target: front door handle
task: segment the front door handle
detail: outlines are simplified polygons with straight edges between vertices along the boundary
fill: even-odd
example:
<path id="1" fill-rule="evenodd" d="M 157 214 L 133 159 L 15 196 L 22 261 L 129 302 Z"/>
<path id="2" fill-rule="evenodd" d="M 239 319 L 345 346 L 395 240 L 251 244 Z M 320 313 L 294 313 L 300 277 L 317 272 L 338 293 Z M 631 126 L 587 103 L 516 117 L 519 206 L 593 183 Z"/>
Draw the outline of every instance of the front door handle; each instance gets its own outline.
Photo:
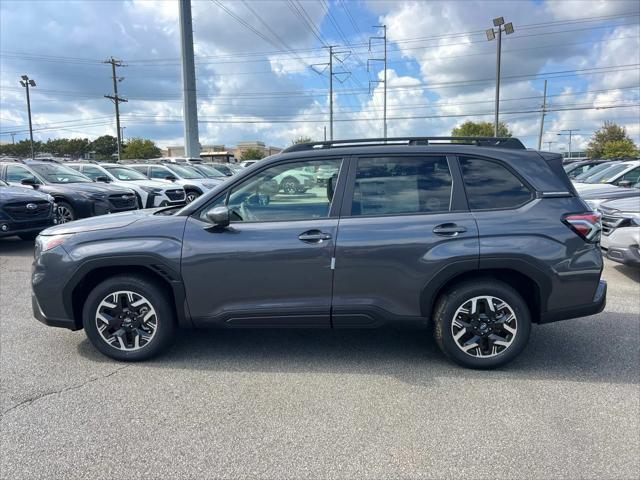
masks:
<path id="1" fill-rule="evenodd" d="M 321 243 L 325 240 L 328 240 L 332 238 L 330 234 L 325 233 L 318 230 L 310 230 L 302 233 L 298 236 L 299 240 L 300 240 L 306 243 Z"/>
<path id="2" fill-rule="evenodd" d="M 437 226 L 433 228 L 433 232 L 437 235 L 444 236 L 456 236 L 461 233 L 463 233 L 467 231 L 466 227 L 458 225 L 454 223 L 445 223 Z"/>

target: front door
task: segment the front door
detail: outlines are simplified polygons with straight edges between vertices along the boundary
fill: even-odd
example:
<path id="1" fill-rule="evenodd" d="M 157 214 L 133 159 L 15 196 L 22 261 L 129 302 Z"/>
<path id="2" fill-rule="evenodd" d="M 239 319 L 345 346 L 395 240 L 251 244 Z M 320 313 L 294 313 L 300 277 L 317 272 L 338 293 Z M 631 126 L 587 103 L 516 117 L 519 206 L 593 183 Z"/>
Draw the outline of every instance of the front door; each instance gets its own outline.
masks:
<path id="1" fill-rule="evenodd" d="M 398 156 L 362 157 L 353 159 L 348 187 L 345 192 L 338 234 L 335 265 L 332 320 L 335 327 L 375 326 L 388 321 L 420 321 L 429 314 L 423 310 L 426 286 L 436 277 L 456 268 L 469 269 L 477 268 L 479 252 L 478 231 L 475 220 L 467 208 L 460 175 L 455 159 L 434 155 L 406 155 Z"/>
<path id="2" fill-rule="evenodd" d="M 269 166 L 234 185 L 188 219 L 183 242 L 182 273 L 190 312 L 195 324 L 203 326 L 216 324 L 234 327 L 277 326 L 329 327 L 333 273 L 332 264 L 338 221 L 333 192 L 340 169 L 342 159 L 325 159 L 316 161 L 290 161 Z M 206 211 L 219 205 L 227 205 L 233 216 L 228 228 L 211 227 L 206 218 Z M 333 181 L 319 181 L 316 174 L 321 169 L 334 169 Z"/>

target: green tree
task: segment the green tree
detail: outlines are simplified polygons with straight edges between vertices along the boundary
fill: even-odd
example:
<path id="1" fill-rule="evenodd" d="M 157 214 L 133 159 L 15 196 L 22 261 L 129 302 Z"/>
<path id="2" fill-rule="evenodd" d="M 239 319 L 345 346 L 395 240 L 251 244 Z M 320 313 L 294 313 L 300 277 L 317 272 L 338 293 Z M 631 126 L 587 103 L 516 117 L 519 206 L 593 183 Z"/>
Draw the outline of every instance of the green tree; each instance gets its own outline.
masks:
<path id="1" fill-rule="evenodd" d="M 249 148 L 245 150 L 244 150 L 241 155 L 241 160 L 258 160 L 264 158 L 264 153 L 261 149 L 255 148 Z"/>
<path id="2" fill-rule="evenodd" d="M 598 130 L 594 134 L 588 145 L 587 154 L 588 158 L 604 158 L 633 157 L 638 154 L 638 150 L 635 144 L 627 134 L 625 128 L 620 126 L 613 122 L 605 121 L 604 125 Z"/>
<path id="3" fill-rule="evenodd" d="M 113 136 L 109 135 L 104 135 L 97 138 L 91 143 L 90 148 L 91 150 L 95 151 L 97 158 L 103 160 L 111 159 L 111 158 L 117 151 L 117 138 Z"/>
<path id="4" fill-rule="evenodd" d="M 6 155 L 10 156 L 26 158 L 31 156 L 30 140 L 22 140 L 14 144 L 11 143 L 0 145 L 0 155 Z M 34 153 L 37 154 L 40 152 L 44 151 L 42 142 L 38 141 L 34 141 Z"/>
<path id="5" fill-rule="evenodd" d="M 294 145 L 304 143 L 310 143 L 314 141 L 309 137 L 303 136 L 298 137 L 298 138 L 291 141 L 291 145 Z"/>
<path id="6" fill-rule="evenodd" d="M 128 159 L 144 159 L 157 158 L 161 156 L 161 151 L 155 144 L 153 141 L 147 139 L 137 138 L 131 138 L 125 143 L 124 147 L 123 158 Z"/>
<path id="7" fill-rule="evenodd" d="M 480 122 L 466 121 L 459 126 L 454 128 L 451 133 L 451 136 L 462 137 L 494 137 L 494 124 L 491 122 Z M 511 137 L 512 134 L 505 123 L 500 122 L 498 128 L 498 137 Z"/>

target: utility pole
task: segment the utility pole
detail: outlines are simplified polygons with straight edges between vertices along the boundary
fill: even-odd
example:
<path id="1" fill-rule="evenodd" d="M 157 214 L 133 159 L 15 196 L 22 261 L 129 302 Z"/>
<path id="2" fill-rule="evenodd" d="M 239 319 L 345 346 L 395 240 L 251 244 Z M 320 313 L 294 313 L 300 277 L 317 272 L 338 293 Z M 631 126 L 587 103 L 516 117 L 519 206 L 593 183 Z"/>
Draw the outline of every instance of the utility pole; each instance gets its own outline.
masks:
<path id="1" fill-rule="evenodd" d="M 333 129 L 333 81 L 334 77 L 341 83 L 347 80 L 351 74 L 351 72 L 345 70 L 334 72 L 333 65 L 333 61 L 334 57 L 342 64 L 346 58 L 350 55 L 351 51 L 346 51 L 336 52 L 334 49 L 337 45 L 331 45 L 324 47 L 329 49 L 329 60 L 327 63 L 315 64 L 311 65 L 310 68 L 320 75 L 322 75 L 328 66 L 329 72 L 329 111 L 330 115 L 329 128 L 329 140 L 333 141 L 334 136 Z M 342 60 L 338 55 L 342 54 L 346 55 Z M 340 75 L 346 75 L 343 81 L 340 79 Z M 320 71 L 315 67 L 323 67 Z M 326 130 L 325 132 L 325 141 L 326 139 Z"/>
<path id="2" fill-rule="evenodd" d="M 548 141 L 544 143 L 547 143 L 548 147 L 548 151 L 551 151 L 551 144 L 556 143 L 558 142 L 552 141 Z"/>
<path id="3" fill-rule="evenodd" d="M 117 84 L 125 78 L 123 77 L 117 77 L 116 72 L 116 67 L 123 67 L 124 65 L 122 61 L 111 57 L 110 59 L 105 61 L 104 63 L 111 64 L 112 69 L 113 91 L 114 91 L 113 95 L 104 95 L 104 97 L 113 101 L 115 105 L 116 121 L 117 145 L 117 149 L 118 161 L 121 161 L 122 145 L 121 134 L 120 119 L 119 104 L 122 103 L 127 102 L 128 100 L 118 95 Z"/>
<path id="4" fill-rule="evenodd" d="M 15 138 L 16 132 L 10 132 L 10 133 L 12 140 L 12 144 L 15 144 Z"/>
<path id="5" fill-rule="evenodd" d="M 544 120 L 546 112 L 546 102 L 547 84 L 547 80 L 545 80 L 544 83 L 543 106 L 542 104 L 542 107 L 540 125 L 538 143 L 538 150 L 541 150 L 542 140 L 544 125 Z"/>
<path id="6" fill-rule="evenodd" d="M 31 158 L 35 158 L 34 151 L 34 146 L 33 135 L 32 122 L 30 102 L 30 96 L 29 87 L 35 87 L 36 85 L 35 80 L 31 79 L 26 75 L 22 75 L 20 83 L 26 90 L 26 97 L 27 103 L 28 117 L 30 137 L 30 142 Z"/>
<path id="7" fill-rule="evenodd" d="M 570 160 L 571 159 L 572 151 L 572 137 L 574 132 L 579 132 L 579 129 L 563 129 L 565 130 L 561 130 L 561 132 L 569 132 L 567 133 L 557 133 L 558 136 L 563 136 L 568 135 L 569 138 L 568 143 L 568 157 L 566 157 Z"/>
<path id="8" fill-rule="evenodd" d="M 194 56 L 193 39 L 191 0 L 179 0 L 179 11 L 182 65 L 183 97 L 185 144 L 185 157 L 200 157 L 200 148 L 198 126 L 196 84 Z"/>
<path id="9" fill-rule="evenodd" d="M 383 138 L 387 139 L 387 34 L 386 25 L 379 25 L 375 28 L 383 28 L 383 36 L 375 36 L 369 38 L 369 52 L 371 52 L 371 40 L 384 40 L 384 58 L 370 58 L 367 62 L 367 68 L 369 71 L 369 61 L 382 61 L 384 65 L 384 75 L 382 81 L 378 80 L 372 81 L 370 79 L 370 83 L 384 83 L 383 106 Z"/>
<path id="10" fill-rule="evenodd" d="M 504 17 L 498 17 L 493 19 L 493 26 L 498 28 L 497 29 L 491 28 L 486 30 L 486 35 L 488 40 L 491 41 L 497 37 L 497 49 L 496 72 L 496 80 L 494 126 L 494 133 L 495 137 L 498 137 L 499 122 L 499 105 L 501 54 L 501 40 L 503 31 L 508 35 L 514 33 L 514 25 L 510 22 L 505 24 Z"/>

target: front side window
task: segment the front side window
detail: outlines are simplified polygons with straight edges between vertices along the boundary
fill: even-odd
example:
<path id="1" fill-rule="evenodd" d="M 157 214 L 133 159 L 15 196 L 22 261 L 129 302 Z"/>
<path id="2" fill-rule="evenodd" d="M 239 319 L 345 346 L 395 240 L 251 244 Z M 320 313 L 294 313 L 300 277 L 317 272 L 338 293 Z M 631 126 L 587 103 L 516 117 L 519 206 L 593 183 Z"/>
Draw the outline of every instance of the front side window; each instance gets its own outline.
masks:
<path id="1" fill-rule="evenodd" d="M 98 177 L 104 177 L 106 176 L 104 172 L 102 172 L 99 168 L 92 166 L 84 166 L 82 172 L 83 173 L 90 178 L 95 181 L 96 181 Z"/>
<path id="2" fill-rule="evenodd" d="M 336 183 L 341 164 L 341 159 L 298 162 L 275 165 L 254 175 L 235 187 L 224 197 L 208 207 L 210 208 L 226 204 L 230 211 L 232 222 L 244 222 L 285 221 L 319 219 L 328 217 Z M 319 182 L 317 174 L 320 168 L 332 170 L 333 174 L 326 182 Z M 201 218 L 205 219 L 203 213 Z"/>
<path id="3" fill-rule="evenodd" d="M 27 179 L 33 180 L 37 183 L 40 183 L 35 177 L 32 173 L 25 168 L 18 166 L 11 165 L 7 167 L 6 174 L 6 178 L 7 182 L 17 183 L 21 183 L 22 180 Z"/>
<path id="4" fill-rule="evenodd" d="M 446 157 L 381 157 L 379 158 L 362 158 L 358 159 L 351 214 L 356 215 L 372 215 L 433 213 L 450 211 L 452 180 Z"/>
<path id="5" fill-rule="evenodd" d="M 470 210 L 517 208 L 530 200 L 532 196 L 531 192 L 516 176 L 503 166 L 493 161 L 469 157 L 460 157 L 460 163 Z"/>
<path id="6" fill-rule="evenodd" d="M 163 179 L 163 180 L 170 176 L 176 177 L 175 176 L 170 170 L 169 170 L 163 167 L 151 167 L 149 177 L 155 179 Z"/>
<path id="7" fill-rule="evenodd" d="M 640 167 L 638 167 L 623 175 L 618 181 L 627 181 L 633 184 L 637 183 L 640 179 Z"/>

